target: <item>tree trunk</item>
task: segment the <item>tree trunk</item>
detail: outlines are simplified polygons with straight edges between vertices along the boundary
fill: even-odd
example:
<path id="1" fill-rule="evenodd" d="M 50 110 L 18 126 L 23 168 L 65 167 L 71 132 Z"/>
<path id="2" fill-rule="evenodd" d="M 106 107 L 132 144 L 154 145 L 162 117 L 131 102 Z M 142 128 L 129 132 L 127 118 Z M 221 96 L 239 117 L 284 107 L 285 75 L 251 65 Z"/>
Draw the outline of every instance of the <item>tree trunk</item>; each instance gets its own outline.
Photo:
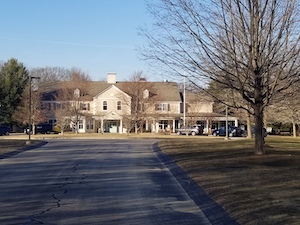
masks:
<path id="1" fill-rule="evenodd" d="M 35 135 L 36 133 L 36 128 L 35 130 L 36 126 L 35 128 L 35 124 L 36 123 L 32 122 L 32 134 Z"/>
<path id="2" fill-rule="evenodd" d="M 251 119 L 249 111 L 247 114 L 247 138 L 252 138 L 252 134 L 251 123 Z"/>
<path id="3" fill-rule="evenodd" d="M 65 123 L 63 121 L 61 124 L 61 135 L 64 136 L 64 131 Z"/>
<path id="4" fill-rule="evenodd" d="M 294 120 L 292 124 L 293 124 L 293 137 L 296 138 L 297 136 L 296 122 L 295 124 Z"/>
<path id="5" fill-rule="evenodd" d="M 263 114 L 261 111 L 261 104 L 256 104 L 254 107 L 255 126 L 255 154 L 256 154 L 260 155 L 265 154 L 264 147 L 263 149 L 264 143 L 263 126 Z"/>
<path id="6" fill-rule="evenodd" d="M 264 144 L 263 125 L 263 112 L 262 107 L 263 103 L 262 96 L 262 78 L 257 74 L 255 81 L 255 85 L 256 87 L 254 93 L 254 99 L 255 101 L 253 106 L 254 110 L 255 128 L 254 134 L 255 136 L 255 154 L 261 155 L 265 153 L 263 148 Z"/>
<path id="7" fill-rule="evenodd" d="M 135 134 L 138 134 L 138 125 L 136 121 L 135 122 Z"/>
<path id="8" fill-rule="evenodd" d="M 75 125 L 75 133 L 78 134 L 78 122 L 76 122 Z"/>

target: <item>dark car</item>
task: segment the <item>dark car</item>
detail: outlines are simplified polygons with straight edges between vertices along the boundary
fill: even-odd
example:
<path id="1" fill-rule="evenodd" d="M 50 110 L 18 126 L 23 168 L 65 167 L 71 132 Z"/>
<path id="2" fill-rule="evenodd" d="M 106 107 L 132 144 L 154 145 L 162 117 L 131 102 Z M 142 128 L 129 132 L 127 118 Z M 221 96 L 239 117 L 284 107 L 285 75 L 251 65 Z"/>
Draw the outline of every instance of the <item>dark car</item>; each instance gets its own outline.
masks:
<path id="1" fill-rule="evenodd" d="M 3 135 L 9 135 L 10 131 L 10 128 L 8 126 L 2 125 L 0 127 L 0 133 L 1 137 Z"/>
<path id="2" fill-rule="evenodd" d="M 39 125 L 35 125 L 35 134 L 41 133 L 42 134 L 49 134 L 53 132 L 54 132 L 52 128 L 52 125 L 50 124 L 37 124 Z M 24 133 L 29 134 L 29 128 L 26 128 L 24 131 Z"/>
<path id="3" fill-rule="evenodd" d="M 244 132 L 238 127 L 232 126 L 228 126 L 228 136 L 233 137 L 242 137 Z M 226 127 L 222 127 L 219 129 L 215 129 L 212 133 L 213 136 L 226 136 Z"/>

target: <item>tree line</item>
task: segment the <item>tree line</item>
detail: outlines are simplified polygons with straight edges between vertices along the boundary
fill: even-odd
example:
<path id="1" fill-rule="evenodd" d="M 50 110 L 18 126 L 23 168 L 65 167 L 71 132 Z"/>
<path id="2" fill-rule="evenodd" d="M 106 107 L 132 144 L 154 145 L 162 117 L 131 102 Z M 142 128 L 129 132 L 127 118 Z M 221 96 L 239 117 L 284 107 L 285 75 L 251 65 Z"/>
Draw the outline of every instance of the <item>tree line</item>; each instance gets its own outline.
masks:
<path id="1" fill-rule="evenodd" d="M 5 124 L 17 128 L 23 128 L 29 124 L 29 115 L 31 110 L 33 124 L 46 122 L 50 112 L 49 107 L 40 101 L 45 98 L 44 94 L 53 92 L 53 97 L 62 99 L 66 102 L 71 100 L 70 89 L 76 86 L 84 87 L 85 82 L 90 81 L 90 76 L 79 69 L 75 68 L 69 69 L 57 67 L 34 68 L 29 70 L 20 62 L 16 59 L 12 58 L 0 65 L 0 124 Z M 60 87 L 58 91 L 53 89 L 54 86 L 60 83 L 64 82 L 64 86 Z M 66 104 L 63 109 L 70 109 Z M 70 116 L 74 111 L 66 115 Z M 38 79 L 30 79 L 30 77 L 35 78 L 40 78 Z"/>

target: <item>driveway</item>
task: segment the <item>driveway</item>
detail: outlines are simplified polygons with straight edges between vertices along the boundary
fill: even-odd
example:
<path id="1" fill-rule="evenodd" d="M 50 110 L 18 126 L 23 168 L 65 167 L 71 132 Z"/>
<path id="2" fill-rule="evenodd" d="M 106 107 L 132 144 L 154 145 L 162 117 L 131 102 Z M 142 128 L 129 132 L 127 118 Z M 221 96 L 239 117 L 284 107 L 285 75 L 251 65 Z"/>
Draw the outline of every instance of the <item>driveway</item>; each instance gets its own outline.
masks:
<path id="1" fill-rule="evenodd" d="M 203 213 L 153 151 L 152 146 L 156 140 L 49 140 L 47 145 L 21 153 L 12 157 L 0 160 L 1 191 L 0 196 L 1 205 L 0 216 L 0 224 L 13 225 L 19 224 L 26 225 L 40 224 L 53 225 L 93 224 L 102 225 L 125 225 L 182 224 L 186 225 L 197 224 L 211 224 Z"/>

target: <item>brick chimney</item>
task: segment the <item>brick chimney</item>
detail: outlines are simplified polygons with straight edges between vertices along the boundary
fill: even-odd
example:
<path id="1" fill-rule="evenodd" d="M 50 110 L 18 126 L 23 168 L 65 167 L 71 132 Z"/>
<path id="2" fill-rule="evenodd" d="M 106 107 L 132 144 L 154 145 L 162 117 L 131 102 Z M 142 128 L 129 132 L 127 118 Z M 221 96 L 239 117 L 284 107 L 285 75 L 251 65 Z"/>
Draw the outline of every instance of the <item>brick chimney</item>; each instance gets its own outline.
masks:
<path id="1" fill-rule="evenodd" d="M 112 84 L 116 83 L 116 73 L 114 72 L 110 72 L 108 73 L 107 74 L 107 83 Z"/>

